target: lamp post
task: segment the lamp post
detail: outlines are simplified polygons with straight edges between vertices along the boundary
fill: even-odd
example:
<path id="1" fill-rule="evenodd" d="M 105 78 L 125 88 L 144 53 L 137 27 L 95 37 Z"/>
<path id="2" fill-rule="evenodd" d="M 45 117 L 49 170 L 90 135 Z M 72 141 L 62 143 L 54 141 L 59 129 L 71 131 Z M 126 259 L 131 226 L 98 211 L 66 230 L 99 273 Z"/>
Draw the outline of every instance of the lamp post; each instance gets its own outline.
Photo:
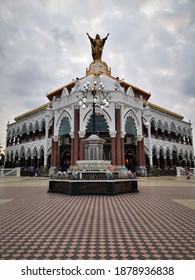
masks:
<path id="1" fill-rule="evenodd" d="M 90 83 L 84 84 L 84 88 L 82 91 L 82 95 L 81 97 L 77 96 L 78 100 L 78 104 L 84 109 L 88 106 L 88 101 L 90 104 L 90 99 L 92 99 L 92 134 L 96 134 L 96 130 L 95 125 L 96 122 L 95 117 L 95 108 L 98 101 L 102 110 L 105 107 L 109 107 L 109 101 L 110 97 L 108 96 L 108 92 L 104 91 L 104 86 L 100 79 L 97 80 L 98 77 L 99 79 L 99 75 L 95 75 L 96 80 L 93 80 L 92 84 L 90 86 Z"/>

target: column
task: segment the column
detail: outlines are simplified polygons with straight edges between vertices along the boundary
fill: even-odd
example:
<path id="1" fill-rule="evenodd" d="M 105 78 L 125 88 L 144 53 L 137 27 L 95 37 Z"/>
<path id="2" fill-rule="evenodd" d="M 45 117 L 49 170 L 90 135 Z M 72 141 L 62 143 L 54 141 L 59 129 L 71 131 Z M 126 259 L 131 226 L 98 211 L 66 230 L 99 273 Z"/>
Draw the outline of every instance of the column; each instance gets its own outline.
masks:
<path id="1" fill-rule="evenodd" d="M 116 135 L 116 164 L 120 166 L 121 164 L 121 139 L 120 135 L 121 129 L 121 111 L 120 106 L 116 106 L 115 112 L 115 116 L 116 130 L 117 134 Z"/>
<path id="2" fill-rule="evenodd" d="M 160 160 L 158 156 L 157 159 L 157 167 L 160 168 Z"/>
<path id="3" fill-rule="evenodd" d="M 37 168 L 41 167 L 40 166 L 40 159 L 41 158 L 37 157 Z"/>
<path id="4" fill-rule="evenodd" d="M 84 160 L 84 148 L 83 141 L 85 134 L 85 132 L 84 131 L 80 131 L 78 132 L 80 141 L 79 142 L 80 149 L 79 150 L 79 158 L 80 160 Z"/>
<path id="5" fill-rule="evenodd" d="M 111 133 L 110 131 L 111 141 L 111 161 L 112 165 L 116 165 L 116 133 L 117 133 L 116 131 L 112 131 Z"/>
<path id="6" fill-rule="evenodd" d="M 125 165 L 125 158 L 124 143 L 124 138 L 126 133 L 125 132 L 121 132 L 121 165 Z"/>
<path id="7" fill-rule="evenodd" d="M 165 132 L 166 131 L 162 130 L 162 139 L 165 140 Z"/>
<path id="8" fill-rule="evenodd" d="M 73 165 L 75 165 L 77 160 L 78 160 L 78 149 L 79 139 L 78 135 L 79 127 L 79 107 L 76 106 L 74 112 L 74 147 L 73 151 L 74 155 L 74 160 Z"/>
<path id="9" fill-rule="evenodd" d="M 145 162 L 144 151 L 144 144 L 143 137 L 140 135 L 138 135 L 137 144 L 138 153 L 138 157 L 139 165 L 141 166 L 145 166 Z"/>
<path id="10" fill-rule="evenodd" d="M 156 139 L 158 139 L 158 129 L 156 127 L 155 130 Z"/>
<path id="11" fill-rule="evenodd" d="M 52 168 L 56 168 L 58 165 L 58 138 L 57 136 L 53 136 L 52 141 L 52 153 L 51 166 Z"/>
<path id="12" fill-rule="evenodd" d="M 171 140 L 171 133 L 172 132 L 168 131 L 168 138 L 170 142 Z"/>
<path id="13" fill-rule="evenodd" d="M 75 165 L 74 164 L 74 133 L 72 133 L 70 134 L 71 138 L 71 166 Z"/>
<path id="14" fill-rule="evenodd" d="M 46 125 L 45 136 L 45 147 L 44 162 L 44 168 L 47 168 L 47 164 L 48 154 L 48 135 L 49 127 L 50 126 Z"/>
<path id="15" fill-rule="evenodd" d="M 61 139 L 62 138 L 58 137 L 58 164 L 57 165 L 62 167 L 64 166 L 61 166 L 61 156 L 62 150 L 61 148 L 62 144 Z"/>
<path id="16" fill-rule="evenodd" d="M 164 168 L 167 168 L 167 157 L 165 155 L 164 160 Z"/>
<path id="17" fill-rule="evenodd" d="M 151 126 L 149 121 L 147 124 L 148 138 L 148 142 L 149 156 L 149 166 L 152 167 L 153 165 L 152 151 L 151 146 Z"/>

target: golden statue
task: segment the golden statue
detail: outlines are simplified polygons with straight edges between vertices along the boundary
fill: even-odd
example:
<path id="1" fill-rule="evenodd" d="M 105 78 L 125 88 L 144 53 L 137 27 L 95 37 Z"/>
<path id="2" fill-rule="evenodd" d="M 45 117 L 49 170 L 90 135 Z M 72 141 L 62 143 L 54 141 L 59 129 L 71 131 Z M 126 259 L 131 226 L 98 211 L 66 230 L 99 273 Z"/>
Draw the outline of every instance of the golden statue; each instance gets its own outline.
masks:
<path id="1" fill-rule="evenodd" d="M 92 56 L 94 61 L 101 61 L 102 53 L 105 42 L 107 39 L 109 35 L 109 32 L 106 37 L 101 39 L 98 33 L 95 38 L 96 39 L 91 38 L 89 34 L 87 32 L 87 35 L 89 39 L 91 44 Z"/>

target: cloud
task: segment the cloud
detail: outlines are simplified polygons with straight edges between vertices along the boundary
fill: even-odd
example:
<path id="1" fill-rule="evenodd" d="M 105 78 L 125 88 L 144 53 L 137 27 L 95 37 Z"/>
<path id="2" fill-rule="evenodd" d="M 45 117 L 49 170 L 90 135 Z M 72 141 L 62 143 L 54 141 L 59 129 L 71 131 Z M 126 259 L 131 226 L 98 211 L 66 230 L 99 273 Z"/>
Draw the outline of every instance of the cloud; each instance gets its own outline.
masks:
<path id="1" fill-rule="evenodd" d="M 194 96 L 195 84 L 195 51 L 194 47 L 195 29 L 195 1 L 181 0 L 177 1 L 171 0 L 160 1 L 148 0 L 123 0 L 97 1 L 83 0 L 81 4 L 74 0 L 47 0 L 21 1 L 1 0 L 0 23 L 0 73 L 1 77 L 0 84 L 1 89 L 0 94 L 2 109 L 0 113 L 1 124 L 0 141 L 5 144 L 5 133 L 7 120 L 12 121 L 14 117 L 47 102 L 45 94 L 52 91 L 69 82 L 76 77 L 81 77 L 85 75 L 85 70 L 92 61 L 90 45 L 86 35 L 87 31 L 93 38 L 98 32 L 102 38 L 110 33 L 103 52 L 103 60 L 111 67 L 113 76 L 118 76 L 135 85 L 152 93 L 150 101 L 168 109 L 173 110 L 191 120 L 195 128 Z"/>

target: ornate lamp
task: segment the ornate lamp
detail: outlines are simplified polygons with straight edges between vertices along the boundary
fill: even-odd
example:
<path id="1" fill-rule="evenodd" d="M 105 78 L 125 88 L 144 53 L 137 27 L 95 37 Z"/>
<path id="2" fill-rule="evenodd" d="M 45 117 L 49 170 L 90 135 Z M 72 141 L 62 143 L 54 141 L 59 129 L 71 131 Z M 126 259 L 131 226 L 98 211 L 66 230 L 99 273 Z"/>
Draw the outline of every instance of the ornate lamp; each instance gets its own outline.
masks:
<path id="1" fill-rule="evenodd" d="M 78 105 L 85 109 L 92 100 L 93 118 L 93 125 L 92 134 L 96 134 L 95 125 L 95 108 L 99 102 L 99 104 L 102 110 L 105 107 L 109 107 L 109 103 L 110 97 L 108 96 L 109 92 L 106 91 L 105 92 L 103 83 L 98 79 L 96 78 L 99 78 L 99 75 L 95 75 L 96 80 L 93 81 L 91 85 L 90 84 L 88 81 L 87 84 L 84 84 L 84 88 L 82 91 L 82 95 L 81 97 L 77 96 L 78 100 Z"/>

